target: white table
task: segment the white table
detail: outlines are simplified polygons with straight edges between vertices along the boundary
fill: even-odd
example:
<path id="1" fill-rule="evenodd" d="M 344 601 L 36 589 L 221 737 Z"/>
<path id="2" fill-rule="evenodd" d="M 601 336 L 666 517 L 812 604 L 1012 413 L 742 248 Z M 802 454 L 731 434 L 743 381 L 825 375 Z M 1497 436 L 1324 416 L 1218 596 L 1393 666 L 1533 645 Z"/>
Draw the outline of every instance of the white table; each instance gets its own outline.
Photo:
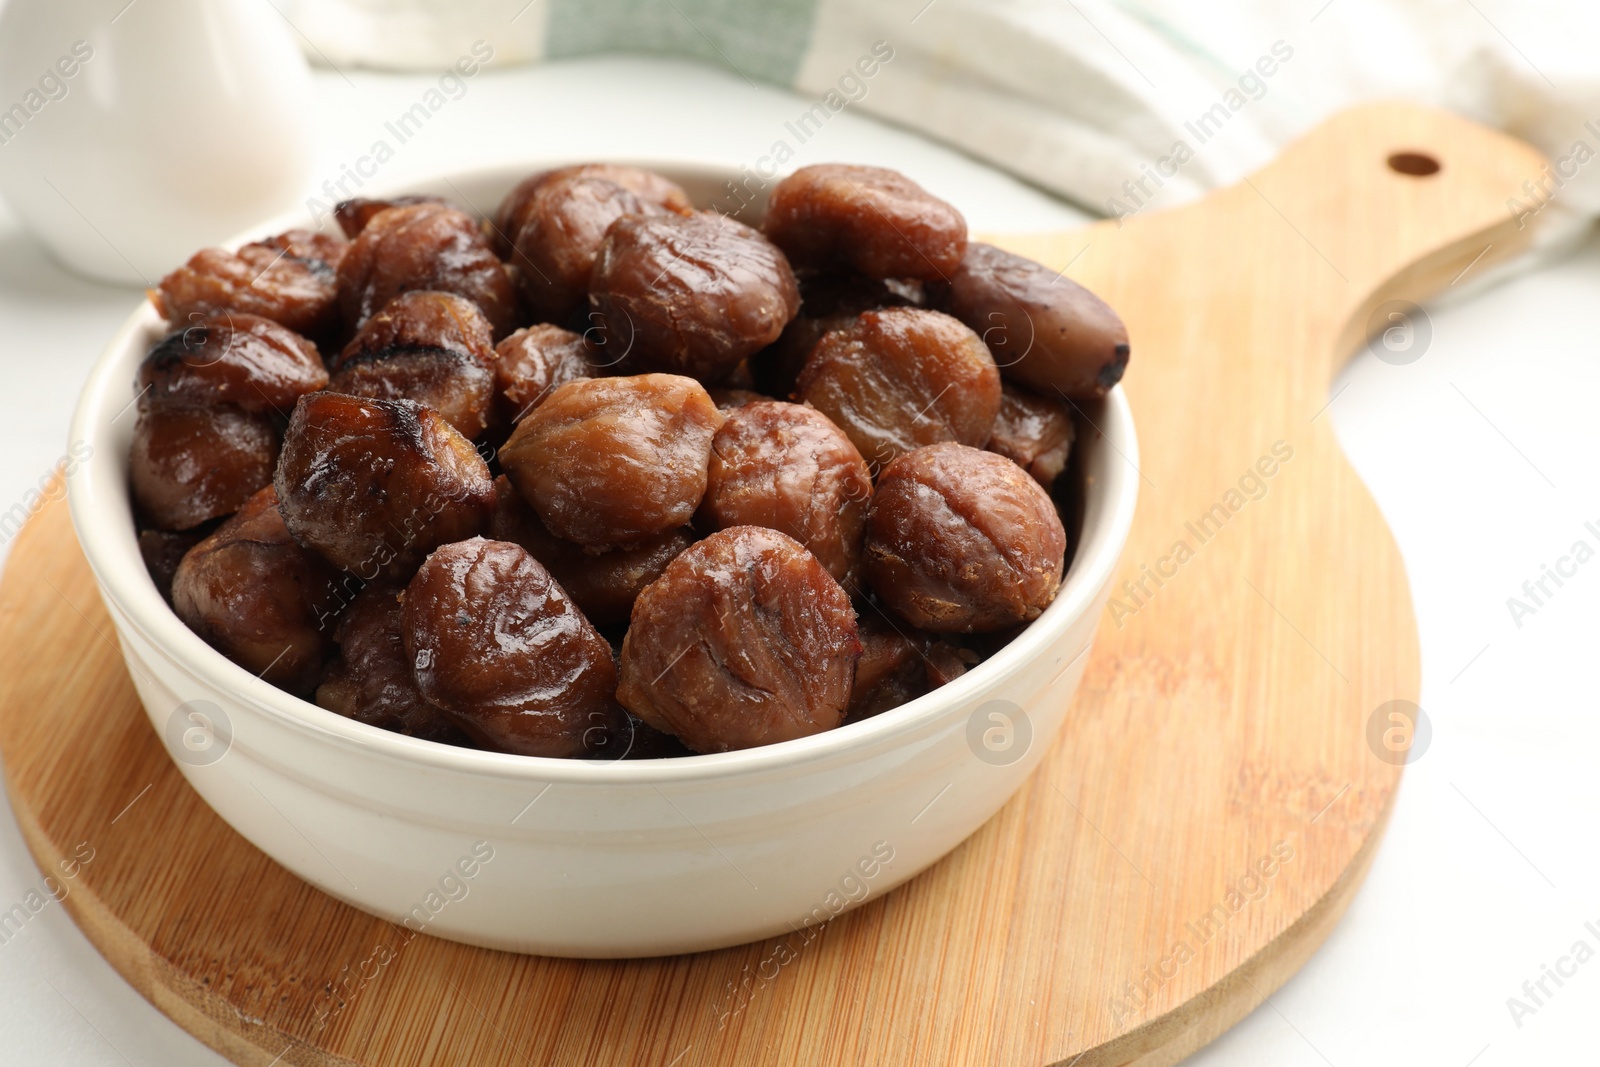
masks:
<path id="1" fill-rule="evenodd" d="M 1434 727 L 1431 747 L 1408 771 L 1389 830 L 1366 884 L 1326 946 L 1285 989 L 1191 1062 L 1209 1065 L 1442 1065 L 1592 1062 L 1594 1010 L 1600 1003 L 1600 958 L 1583 965 L 1517 1027 L 1505 1002 L 1582 940 L 1599 953 L 1600 874 L 1591 817 L 1600 807 L 1595 681 L 1600 655 L 1600 559 L 1584 566 L 1518 628 L 1505 603 L 1581 538 L 1600 548 L 1583 523 L 1600 519 L 1600 425 L 1591 408 L 1600 390 L 1595 298 L 1600 281 L 1600 241 L 1575 256 L 1463 301 L 1430 309 L 1434 340 L 1422 359 L 1402 367 L 1359 356 L 1335 386 L 1330 412 L 1342 441 L 1393 526 L 1412 578 L 1423 651 L 1422 703 Z M 384 170 L 386 180 L 456 162 L 483 162 L 532 155 L 757 160 L 802 107 L 799 98 L 695 66 L 637 59 L 606 59 L 482 76 Z M 0 347 L 6 367 L 0 427 L 0 513 L 20 499 L 66 452 L 68 416 L 84 372 L 140 294 L 83 282 L 63 272 L 0 210 Z M 173 1025 L 122 981 L 55 904 L 0 947 L 0 1062 L 15 1063 L 210 1065 L 224 1062 Z M 1055 228 L 1083 220 L 1082 214 L 953 152 L 846 112 L 803 147 L 793 165 L 839 159 L 896 165 L 961 206 L 976 230 Z M 314 185 L 362 152 L 384 119 L 412 103 L 427 79 L 352 74 L 354 88 L 335 75 L 318 75 L 320 162 Z M 0 818 L 0 911 L 40 881 L 12 818 Z"/>

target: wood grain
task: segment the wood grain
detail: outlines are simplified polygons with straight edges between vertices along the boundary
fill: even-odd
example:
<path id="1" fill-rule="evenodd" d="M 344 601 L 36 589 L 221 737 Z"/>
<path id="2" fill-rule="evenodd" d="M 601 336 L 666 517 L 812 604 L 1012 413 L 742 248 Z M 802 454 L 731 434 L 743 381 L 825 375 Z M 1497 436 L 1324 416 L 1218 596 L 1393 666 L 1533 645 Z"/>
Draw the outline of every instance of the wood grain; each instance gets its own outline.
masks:
<path id="1" fill-rule="evenodd" d="M 831 923 L 810 943 L 797 936 L 709 954 L 643 961 L 552 960 L 484 951 L 417 936 L 332 901 L 279 868 L 216 818 L 173 770 L 138 705 L 62 505 L 45 507 L 17 542 L 0 595 L 0 741 L 13 803 L 34 856 L 48 870 L 85 842 L 95 858 L 78 869 L 65 904 L 99 949 L 150 1001 L 238 1064 L 560 1063 L 564 1065 L 1171 1064 L 1223 1031 L 1287 979 L 1325 938 L 1366 873 L 1401 774 L 1368 747 L 1367 720 L 1383 702 L 1417 697 L 1418 653 L 1404 567 L 1378 511 L 1338 448 L 1325 410 L 1330 379 L 1381 300 L 1419 297 L 1514 250 L 1522 239 L 1503 204 L 1542 163 L 1527 146 L 1437 112 L 1380 104 L 1336 117 L 1246 182 L 1184 209 L 1065 233 L 1002 239 L 1100 291 L 1128 320 L 1135 353 L 1126 386 L 1140 428 L 1142 497 L 1122 576 L 1147 588 L 1116 595 L 1069 723 L 1038 772 L 1003 811 L 950 857 L 897 891 Z M 1396 174 L 1383 161 L 1399 149 L 1431 153 L 1444 167 L 1426 179 Z M 1280 441 L 1279 461 L 1261 493 L 1239 484 Z M 1220 503 L 1224 510 L 1204 539 L 1188 528 Z M 1185 539 L 1193 558 L 1161 563 Z M 1142 567 L 1168 570 L 1159 587 Z"/>

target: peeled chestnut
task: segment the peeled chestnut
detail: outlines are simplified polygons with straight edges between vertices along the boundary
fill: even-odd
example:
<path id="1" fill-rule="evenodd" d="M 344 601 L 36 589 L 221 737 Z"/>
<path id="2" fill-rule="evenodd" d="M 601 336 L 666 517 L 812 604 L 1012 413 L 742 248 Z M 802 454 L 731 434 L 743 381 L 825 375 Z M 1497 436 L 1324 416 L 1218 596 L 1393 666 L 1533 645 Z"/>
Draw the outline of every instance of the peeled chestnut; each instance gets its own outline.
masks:
<path id="1" fill-rule="evenodd" d="M 1130 357 L 1127 329 L 1114 311 L 1089 290 L 1034 261 L 976 241 L 968 246 L 959 268 L 939 290 L 938 304 L 981 334 L 1005 377 L 1046 396 L 1085 399 L 1101 397 L 1121 380 Z"/>
<path id="2" fill-rule="evenodd" d="M 1066 466 L 1076 434 L 1074 422 L 1062 401 L 1041 396 L 1006 382 L 1002 389 L 1001 403 L 987 449 L 1010 459 L 1026 470 L 1048 490 Z"/>
<path id="3" fill-rule="evenodd" d="M 853 586 L 872 484 L 869 468 L 847 436 L 821 412 L 801 405 L 761 400 L 732 408 L 712 442 L 706 493 L 699 514 L 702 525 L 714 529 L 746 525 L 769 527 L 792 536 L 813 553 L 834 579 L 847 587 Z"/>
<path id="4" fill-rule="evenodd" d="M 279 451 L 279 436 L 269 415 L 249 412 L 230 404 L 194 405 L 168 402 L 141 405 L 130 454 L 130 482 L 138 509 L 155 528 L 181 531 L 233 512 L 255 493 L 271 483 Z"/>
<path id="5" fill-rule="evenodd" d="M 500 419 L 507 424 L 518 422 L 538 405 L 557 387 L 571 381 L 600 375 L 604 370 L 591 354 L 582 336 L 554 325 L 541 324 L 518 330 L 500 342 L 495 349 L 494 376 Z"/>
<path id="6" fill-rule="evenodd" d="M 596 548 L 635 543 L 688 524 L 705 493 L 711 441 L 724 419 L 702 386 L 690 378 L 673 375 L 649 374 L 574 381 L 560 387 L 521 421 L 498 455 L 506 475 L 553 535 Z"/>
<path id="7" fill-rule="evenodd" d="M 295 332 L 267 318 L 240 312 L 223 312 L 201 318 L 157 342 L 141 364 L 136 382 L 142 403 L 149 405 L 172 403 L 195 405 L 228 404 L 250 413 L 276 412 L 286 417 L 300 395 L 327 387 L 328 375 L 316 346 Z"/>
<path id="8" fill-rule="evenodd" d="M 369 218 L 338 267 L 340 309 L 346 331 L 352 333 L 400 293 L 419 289 L 453 293 L 475 302 L 488 320 L 496 338 L 509 333 L 516 325 L 516 297 L 504 265 L 493 253 L 472 217 L 449 204 L 428 201 L 383 209 Z"/>
<path id="9" fill-rule="evenodd" d="M 156 529 L 140 530 L 138 542 L 141 557 L 152 580 L 164 598 L 170 605 L 172 598 L 171 589 L 176 570 L 182 559 L 192 547 L 205 537 L 201 530 L 192 530 L 175 532 Z"/>
<path id="10" fill-rule="evenodd" d="M 452 293 L 415 290 L 398 295 L 365 323 L 341 353 L 328 387 L 335 392 L 381 399 L 410 399 L 437 412 L 466 438 L 478 438 L 488 426 L 493 395 L 495 353 L 490 325 L 475 303 Z"/>
<path id="11" fill-rule="evenodd" d="M 796 280 L 782 252 L 758 232 L 725 216 L 703 212 L 690 215 L 624 215 L 608 228 L 590 276 L 590 300 L 606 351 L 618 353 L 631 367 L 680 373 L 713 383 L 726 377 L 748 356 L 776 340 L 800 306 Z"/>
<path id="12" fill-rule="evenodd" d="M 1000 402 L 1000 376 L 982 340 L 962 323 L 942 313 L 915 308 L 894 307 L 864 312 L 846 327 L 827 333 L 814 348 L 796 384 L 796 395 L 825 414 L 845 432 L 875 470 L 919 446 L 950 440 L 979 447 L 989 441 Z"/>
<path id="13" fill-rule="evenodd" d="M 494 218 L 494 248 L 501 257 L 510 258 L 513 254 L 516 235 L 532 219 L 536 192 L 547 186 L 575 179 L 598 179 L 619 186 L 648 204 L 676 213 L 689 213 L 693 207 L 686 194 L 676 183 L 653 171 L 628 165 L 609 163 L 586 163 L 537 172 L 519 182 L 501 201 Z"/>
<path id="14" fill-rule="evenodd" d="M 786 534 L 744 525 L 719 531 L 680 554 L 638 598 L 623 646 L 617 699 L 633 714 L 658 729 L 674 734 L 695 752 L 714 752 L 747 748 L 806 736 L 839 726 L 847 706 L 860 648 L 855 614 L 849 597 L 812 554 Z"/>
<path id="15" fill-rule="evenodd" d="M 300 334 L 313 337 L 325 337 L 338 329 L 337 269 L 348 246 L 335 238 L 308 230 L 292 230 L 262 241 L 244 245 L 235 253 L 216 247 L 198 251 L 185 265 L 163 277 L 150 298 L 157 309 L 175 328 L 195 325 L 199 320 L 227 312 L 264 317 Z"/>
<path id="16" fill-rule="evenodd" d="M 881 473 L 868 514 L 862 575 L 880 600 L 912 625 L 938 634 L 997 630 L 1036 618 L 1053 599 L 1061 578 L 1066 542 L 1064 527 L 1048 495 L 1025 471 L 1003 456 L 952 442 L 920 448 L 899 458 Z"/>
<path id="17" fill-rule="evenodd" d="M 918 302 L 909 296 L 905 287 L 857 274 L 810 270 L 797 273 L 801 302 L 799 310 L 775 342 L 750 357 L 748 361 L 754 386 L 773 397 L 788 398 L 811 352 L 827 332 L 849 327 L 861 312 L 892 306 L 916 306 Z"/>
<path id="18" fill-rule="evenodd" d="M 389 198 L 353 198 L 339 202 L 334 209 L 335 218 L 347 238 L 354 240 L 372 218 L 380 212 L 392 207 L 401 207 L 426 203 L 449 204 L 444 198 L 428 195 L 407 195 Z"/>
<path id="19" fill-rule="evenodd" d="M 172 587 L 173 609 L 193 631 L 236 663 L 269 682 L 297 695 L 307 695 L 314 688 L 333 646 L 331 613 L 339 604 L 332 594 L 338 576 L 328 565 L 293 541 L 280 515 L 275 491 L 269 487 L 252 496 L 241 509 L 186 554 L 176 569 Z"/>
<path id="20" fill-rule="evenodd" d="M 407 400 L 387 401 L 323 392 L 303 396 L 291 416 L 275 478 L 285 522 L 297 541 L 365 581 L 383 577 L 405 580 L 435 547 L 474 536 L 486 526 L 494 504 L 493 484 L 486 465 L 470 444 L 437 413 Z"/>
<path id="21" fill-rule="evenodd" d="M 363 588 L 342 611 L 334 635 L 339 650 L 315 693 L 316 704 L 346 717 L 396 733 L 449 744 L 469 745 L 471 741 L 448 714 L 424 698 L 415 681 L 412 663 L 404 644 L 400 588 L 380 582 Z"/>
<path id="22" fill-rule="evenodd" d="M 858 663 L 846 722 L 857 722 L 908 702 L 961 676 L 978 657 L 974 654 L 916 629 L 895 625 L 872 609 L 863 616 L 859 627 L 863 650 Z"/>
<path id="23" fill-rule="evenodd" d="M 516 544 L 475 538 L 441 547 L 432 553 L 405 589 L 403 616 L 405 646 L 420 691 L 486 748 L 532 756 L 570 757 L 603 751 L 626 724 L 613 698 L 617 674 L 610 647 L 540 563 Z"/>
<path id="24" fill-rule="evenodd" d="M 602 164 L 572 167 L 533 176 L 508 194 L 497 217 L 497 239 L 519 274 L 525 300 L 537 320 L 566 323 L 585 307 L 590 274 L 608 226 L 624 215 L 688 214 L 692 209 L 682 190 L 661 176 L 637 168 Z"/>
<path id="25" fill-rule="evenodd" d="M 943 279 L 957 269 L 967 242 L 967 225 L 959 211 L 894 170 L 859 165 L 825 164 L 800 168 L 773 188 L 763 225 L 764 231 L 798 265 L 844 267 L 877 278 Z"/>

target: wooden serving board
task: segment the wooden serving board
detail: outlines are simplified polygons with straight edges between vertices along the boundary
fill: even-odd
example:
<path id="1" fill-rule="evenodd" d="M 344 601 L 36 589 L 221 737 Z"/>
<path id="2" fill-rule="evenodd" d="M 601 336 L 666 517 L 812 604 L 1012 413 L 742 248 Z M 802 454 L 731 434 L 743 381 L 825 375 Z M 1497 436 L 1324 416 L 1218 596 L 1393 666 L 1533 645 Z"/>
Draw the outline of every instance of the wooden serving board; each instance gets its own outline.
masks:
<path id="1" fill-rule="evenodd" d="M 1504 204 L 1543 163 L 1528 146 L 1438 112 L 1378 104 L 1335 117 L 1247 181 L 1186 208 L 1062 234 L 1002 239 L 1098 290 L 1127 320 L 1135 351 L 1126 387 L 1141 432 L 1141 505 L 1121 569 L 1131 585 L 1109 608 L 1073 714 L 1039 771 L 1003 811 L 947 859 L 900 889 L 831 923 L 810 943 L 796 937 L 681 958 L 590 962 L 513 956 L 416 936 L 332 900 L 275 865 L 217 819 L 173 769 L 139 707 L 63 506 L 46 507 L 19 540 L 4 577 L 0 632 L 0 745 L 16 814 L 43 870 L 90 847 L 65 904 L 102 952 L 152 1003 L 238 1064 L 560 1064 L 565 1065 L 1170 1064 L 1215 1037 L 1283 984 L 1327 936 L 1368 870 L 1402 770 L 1369 743 L 1369 720 L 1384 703 L 1418 696 L 1418 651 L 1404 567 L 1377 508 L 1339 450 L 1325 409 L 1331 377 L 1383 300 L 1420 298 L 1516 249 L 1522 237 Z M 1385 165 L 1394 152 L 1427 154 L 1443 169 L 1414 177 Z"/>

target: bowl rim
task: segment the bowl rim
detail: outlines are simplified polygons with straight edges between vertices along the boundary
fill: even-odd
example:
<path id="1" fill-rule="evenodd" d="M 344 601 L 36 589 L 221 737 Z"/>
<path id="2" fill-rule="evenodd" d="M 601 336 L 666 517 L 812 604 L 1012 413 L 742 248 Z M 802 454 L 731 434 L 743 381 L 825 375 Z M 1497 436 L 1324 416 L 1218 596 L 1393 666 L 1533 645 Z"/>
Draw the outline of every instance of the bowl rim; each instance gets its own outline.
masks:
<path id="1" fill-rule="evenodd" d="M 1129 404 L 1120 385 L 1107 393 L 1099 434 L 1122 462 L 1106 462 L 1107 475 L 1084 485 L 1085 516 L 1076 551 L 1054 601 L 1032 624 L 982 663 L 945 686 L 867 719 L 798 739 L 729 752 L 643 760 L 562 759 L 490 752 L 421 740 L 348 719 L 271 685 L 223 656 L 188 628 L 159 594 L 138 551 L 124 456 L 112 464 L 85 462 L 67 478 L 72 524 L 102 596 L 142 638 L 199 681 L 276 723 L 372 755 L 435 770 L 539 783 L 618 784 L 676 783 L 792 769 L 825 759 L 863 757 L 950 714 L 1044 653 L 1075 621 L 1098 609 L 1099 595 L 1110 581 L 1131 528 L 1138 494 L 1138 445 Z M 146 330 L 164 322 L 146 299 L 121 325 L 89 372 L 72 417 L 69 442 L 87 442 L 97 458 L 113 421 L 131 408 L 136 342 Z M 517 176 L 573 162 L 572 157 L 537 157 L 415 174 L 361 190 L 367 196 L 401 195 L 429 185 L 514 180 Z M 738 173 L 719 159 L 612 159 L 665 172 L 715 178 Z M 220 246 L 230 249 L 257 237 L 295 227 L 316 227 L 309 212 L 291 211 L 254 226 Z M 1092 637 L 1073 662 L 1093 649 Z"/>

